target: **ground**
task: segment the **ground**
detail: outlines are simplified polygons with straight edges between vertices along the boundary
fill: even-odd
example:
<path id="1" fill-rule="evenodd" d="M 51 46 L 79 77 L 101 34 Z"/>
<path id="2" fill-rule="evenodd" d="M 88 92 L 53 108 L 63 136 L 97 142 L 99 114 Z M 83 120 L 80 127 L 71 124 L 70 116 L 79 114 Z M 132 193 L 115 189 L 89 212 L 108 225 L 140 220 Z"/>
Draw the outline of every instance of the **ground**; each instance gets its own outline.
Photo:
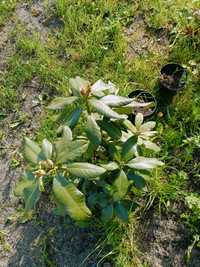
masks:
<path id="1" fill-rule="evenodd" d="M 185 199 L 191 193 L 199 194 L 200 169 L 199 163 L 200 101 L 199 85 L 200 75 L 200 59 L 199 55 L 200 43 L 200 8 L 199 1 L 155 1 L 151 0 L 137 1 L 74 1 L 66 0 L 44 1 L 16 1 L 8 0 L 0 3 L 0 151 L 0 208 L 1 212 L 0 225 L 0 267 L 30 266 L 87 267 L 97 266 L 136 267 L 159 267 L 200 266 L 198 244 L 188 253 L 195 236 L 200 235 L 198 224 L 198 216 L 188 208 Z M 158 79 L 162 65 L 171 61 L 183 64 L 188 70 L 187 84 L 184 90 L 174 97 L 171 104 L 161 100 L 154 118 L 157 122 L 158 140 L 162 148 L 160 155 L 166 165 L 163 171 L 152 175 L 144 191 L 135 193 L 135 198 L 139 207 L 134 214 L 130 215 L 130 223 L 126 225 L 116 222 L 108 226 L 98 224 L 92 228 L 80 228 L 67 218 L 63 219 L 53 214 L 51 205 L 47 205 L 44 198 L 37 211 L 34 220 L 25 224 L 19 224 L 17 218 L 23 204 L 13 193 L 17 181 L 25 169 L 21 153 L 21 142 L 24 136 L 34 137 L 39 142 L 46 136 L 50 140 L 55 136 L 54 130 L 61 123 L 52 112 L 47 110 L 46 106 L 55 95 L 69 95 L 68 80 L 77 74 L 94 82 L 98 79 L 110 80 L 117 84 L 123 96 L 135 89 L 144 88 L 159 96 Z"/>

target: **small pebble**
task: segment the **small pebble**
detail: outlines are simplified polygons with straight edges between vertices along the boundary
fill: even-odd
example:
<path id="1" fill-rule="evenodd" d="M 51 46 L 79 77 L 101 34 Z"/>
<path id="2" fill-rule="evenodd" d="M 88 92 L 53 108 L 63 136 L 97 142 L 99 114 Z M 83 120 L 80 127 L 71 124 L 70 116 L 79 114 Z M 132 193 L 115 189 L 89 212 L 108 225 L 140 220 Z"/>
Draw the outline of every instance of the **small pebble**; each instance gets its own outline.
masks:
<path id="1" fill-rule="evenodd" d="M 32 16 L 37 17 L 41 14 L 41 10 L 33 8 L 31 11 Z"/>

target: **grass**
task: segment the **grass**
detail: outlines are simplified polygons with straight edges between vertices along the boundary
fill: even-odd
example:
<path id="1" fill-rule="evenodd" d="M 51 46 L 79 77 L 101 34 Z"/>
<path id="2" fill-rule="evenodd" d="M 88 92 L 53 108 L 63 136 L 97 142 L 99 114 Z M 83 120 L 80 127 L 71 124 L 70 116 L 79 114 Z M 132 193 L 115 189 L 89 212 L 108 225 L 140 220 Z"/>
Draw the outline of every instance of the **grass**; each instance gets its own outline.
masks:
<path id="1" fill-rule="evenodd" d="M 195 193 L 195 187 L 191 185 L 190 176 L 196 182 L 196 176 L 200 170 L 199 164 L 195 164 L 195 169 L 191 174 L 191 167 L 197 146 L 192 140 L 199 137 L 200 131 L 200 93 L 199 89 L 200 73 L 200 32 L 196 12 L 199 8 L 199 1 L 166 1 L 162 0 L 126 1 L 88 1 L 56 0 L 54 5 L 50 7 L 47 1 L 45 13 L 47 17 L 47 24 L 54 16 L 57 20 L 57 26 L 52 28 L 45 43 L 41 42 L 39 34 L 31 34 L 27 32 L 24 26 L 18 23 L 15 30 L 12 34 L 16 41 L 16 53 L 9 59 L 7 69 L 2 72 L 0 80 L 0 112 L 6 114 L 19 111 L 22 105 L 22 98 L 15 90 L 36 76 L 39 78 L 42 88 L 47 88 L 43 101 L 44 107 L 54 95 L 67 95 L 69 91 L 68 84 L 69 78 L 78 75 L 82 76 L 94 82 L 98 79 L 111 80 L 119 86 L 121 93 L 125 95 L 133 89 L 144 88 L 157 94 L 159 72 L 162 65 L 172 61 L 184 64 L 188 70 L 188 80 L 185 90 L 176 96 L 172 103 L 166 107 L 160 106 L 159 111 L 163 113 L 163 117 L 155 116 L 162 150 L 160 154 L 166 164 L 164 171 L 156 174 L 155 179 L 149 179 L 146 192 L 135 192 L 136 199 L 144 199 L 140 201 L 141 209 L 153 207 L 159 212 L 168 212 L 172 203 L 182 201 L 191 191 Z M 113 223 L 106 230 L 106 243 L 111 245 L 114 252 L 115 264 L 120 267 L 147 266 L 140 259 L 141 253 L 138 245 L 141 241 L 136 231 L 140 218 L 136 219 L 132 214 L 129 226 Z M 149 33 L 156 36 L 156 32 L 165 32 L 169 39 L 168 54 L 156 51 L 127 60 L 127 53 L 128 41 L 123 29 L 132 23 L 133 18 L 138 12 L 143 14 Z M 59 123 L 50 111 L 46 111 L 40 122 L 41 128 L 37 133 L 37 139 L 40 140 L 47 136 L 50 140 L 54 135 L 54 130 Z M 4 25 L 16 5 L 16 1 L 2 1 L 0 5 L 0 27 Z M 188 143 L 183 141 L 192 138 Z M 135 240 L 131 239 L 131 235 L 135 237 Z M 194 228 L 188 227 L 192 232 Z"/>
<path id="2" fill-rule="evenodd" d="M 2 0 L 0 3 L 0 28 L 5 25 L 6 21 L 8 20 L 14 9 L 17 3 L 17 1 L 15 0 Z"/>

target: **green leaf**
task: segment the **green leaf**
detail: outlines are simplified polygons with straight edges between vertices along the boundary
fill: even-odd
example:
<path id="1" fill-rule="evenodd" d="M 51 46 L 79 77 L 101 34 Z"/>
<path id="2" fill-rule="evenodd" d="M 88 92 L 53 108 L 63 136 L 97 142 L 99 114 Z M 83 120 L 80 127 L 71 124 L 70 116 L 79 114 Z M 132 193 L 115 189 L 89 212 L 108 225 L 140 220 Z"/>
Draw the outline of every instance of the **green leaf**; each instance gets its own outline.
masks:
<path id="1" fill-rule="evenodd" d="M 164 164 L 164 163 L 155 158 L 136 157 L 136 158 L 128 162 L 126 165 L 131 168 L 138 169 L 142 170 L 155 168 L 159 166 L 163 166 Z"/>
<path id="2" fill-rule="evenodd" d="M 84 160 L 85 158 L 86 161 L 90 161 L 93 157 L 96 150 L 96 145 L 92 144 L 94 143 L 89 142 L 88 148 L 85 154 Z"/>
<path id="3" fill-rule="evenodd" d="M 35 181 L 32 185 L 29 185 L 31 186 L 25 188 L 23 192 L 24 196 L 25 204 L 25 212 L 29 212 L 31 210 L 35 209 L 36 204 L 40 197 L 41 193 L 39 189 L 39 187 L 36 180 Z"/>
<path id="4" fill-rule="evenodd" d="M 100 128 L 96 122 L 93 116 L 91 115 L 87 117 L 87 121 L 86 128 L 85 130 L 88 138 L 92 143 L 98 146 L 99 144 L 100 146 L 101 140 L 101 133 Z"/>
<path id="5" fill-rule="evenodd" d="M 42 143 L 42 151 L 44 155 L 46 158 L 47 159 L 51 159 L 53 151 L 53 147 L 51 143 L 46 139 L 44 139 Z"/>
<path id="6" fill-rule="evenodd" d="M 91 193 L 87 198 L 88 205 L 90 208 L 94 208 L 95 206 L 98 202 L 98 194 L 96 193 Z"/>
<path id="7" fill-rule="evenodd" d="M 128 179 L 134 181 L 135 186 L 139 189 L 141 189 L 145 187 L 145 179 L 141 176 L 131 172 L 129 172 L 128 175 Z"/>
<path id="8" fill-rule="evenodd" d="M 84 163 L 80 162 L 81 163 L 75 163 L 67 164 L 67 168 L 69 172 L 73 175 L 78 177 L 90 179 L 91 178 L 95 178 L 105 173 L 106 171 L 105 169 L 99 166 L 92 164 L 88 163 Z"/>
<path id="9" fill-rule="evenodd" d="M 121 147 L 114 145 L 114 143 L 109 143 L 108 146 L 108 151 L 111 158 L 116 161 L 119 162 L 121 161 Z"/>
<path id="10" fill-rule="evenodd" d="M 130 151 L 133 149 L 133 145 L 134 147 L 137 143 L 138 137 L 136 136 L 132 136 L 123 144 L 122 149 L 122 157 L 127 159 L 133 155 L 134 154 Z"/>
<path id="11" fill-rule="evenodd" d="M 81 96 L 81 89 L 85 88 L 86 87 L 90 84 L 89 81 L 86 80 L 78 76 L 77 76 L 74 78 L 69 79 L 69 84 L 72 90 L 72 92 L 74 96 Z"/>
<path id="12" fill-rule="evenodd" d="M 137 132 L 137 128 L 128 120 L 124 120 L 123 123 L 124 126 L 133 133 L 136 133 Z"/>
<path id="13" fill-rule="evenodd" d="M 121 138 L 122 134 L 120 129 L 119 126 L 117 126 L 114 122 L 108 121 L 109 122 L 102 120 L 104 121 L 98 121 L 99 126 L 100 124 L 101 129 L 107 132 L 107 133 L 111 138 L 119 140 Z"/>
<path id="14" fill-rule="evenodd" d="M 154 143 L 150 141 L 147 141 L 143 140 L 143 143 L 146 148 L 152 150 L 156 152 L 159 152 L 160 151 L 160 147 Z"/>
<path id="15" fill-rule="evenodd" d="M 63 134 L 62 138 L 70 142 L 72 141 L 73 137 L 72 138 L 72 133 L 71 129 L 67 126 L 64 126 L 63 129 L 63 133 L 61 134 Z"/>
<path id="16" fill-rule="evenodd" d="M 129 98 L 120 96 L 112 95 L 109 95 L 102 97 L 101 100 L 103 103 L 111 107 L 117 107 L 125 105 L 131 103 L 133 100 Z"/>
<path id="17" fill-rule="evenodd" d="M 102 209 L 101 214 L 101 219 L 106 222 L 110 221 L 112 219 L 114 211 L 113 206 L 111 203 L 110 205 L 109 205 Z"/>
<path id="18" fill-rule="evenodd" d="M 54 177 L 53 184 L 53 191 L 57 201 L 66 207 L 68 213 L 71 218 L 77 221 L 82 221 L 87 220 L 91 217 L 91 212 L 88 207 L 87 207 L 85 202 L 85 198 L 82 192 L 78 190 L 74 184 L 70 182 L 67 181 L 63 176 L 59 175 L 59 176 Z"/>
<path id="19" fill-rule="evenodd" d="M 79 158 L 87 151 L 88 145 L 88 141 L 86 140 L 82 140 L 68 141 L 66 137 L 63 136 L 61 139 L 56 142 L 56 158 L 57 162 L 61 162 L 64 163 L 75 160 Z"/>
<path id="20" fill-rule="evenodd" d="M 113 195 L 114 200 L 116 201 L 122 199 L 126 194 L 129 186 L 129 182 L 125 173 L 123 170 L 121 170 L 118 175 L 113 184 L 114 189 L 115 191 Z"/>
<path id="21" fill-rule="evenodd" d="M 121 115 L 112 110 L 112 109 L 101 101 L 100 100 L 90 99 L 89 102 L 92 107 L 99 113 L 109 118 L 117 119 L 122 120 L 120 119 L 125 119 L 128 117 L 125 115 Z"/>
<path id="22" fill-rule="evenodd" d="M 102 167 L 108 171 L 113 171 L 119 169 L 119 167 L 117 163 L 115 162 L 110 162 L 106 164 L 101 164 L 101 168 Z"/>
<path id="23" fill-rule="evenodd" d="M 41 149 L 38 144 L 26 137 L 24 139 L 23 154 L 25 159 L 30 163 L 34 165 L 38 163 L 40 161 L 44 159 L 44 157 L 41 152 Z"/>
<path id="24" fill-rule="evenodd" d="M 102 80 L 98 80 L 98 81 L 94 83 L 91 87 L 91 92 L 94 96 L 101 97 L 105 96 L 107 94 L 115 94 L 117 90 L 114 84 L 110 82 L 107 83 L 107 84 L 103 81 Z"/>
<path id="25" fill-rule="evenodd" d="M 131 107 L 125 106 L 122 106 L 114 108 L 114 112 L 115 111 L 120 114 L 124 114 L 129 115 L 133 113 L 133 108 Z"/>
<path id="26" fill-rule="evenodd" d="M 77 108 L 70 113 L 69 114 L 66 118 L 66 123 L 69 127 L 73 129 L 75 127 L 79 120 L 82 112 L 82 109 L 81 108 Z"/>
<path id="27" fill-rule="evenodd" d="M 64 107 L 73 103 L 79 98 L 75 96 L 71 96 L 69 97 L 58 97 L 56 98 L 49 104 L 48 109 L 54 110 L 63 109 Z"/>
<path id="28" fill-rule="evenodd" d="M 142 113 L 138 113 L 135 118 L 135 125 L 137 129 L 140 128 L 140 127 L 142 124 L 144 118 Z"/>
<path id="29" fill-rule="evenodd" d="M 109 205 L 108 199 L 108 195 L 104 192 L 99 192 L 98 195 L 98 205 L 102 208 L 104 208 Z"/>
<path id="30" fill-rule="evenodd" d="M 140 132 L 144 132 L 149 131 L 155 128 L 156 124 L 156 122 L 152 121 L 148 121 L 150 122 L 143 123 L 140 128 Z"/>
<path id="31" fill-rule="evenodd" d="M 142 108 L 147 107 L 151 107 L 151 106 L 153 103 L 154 102 L 142 103 L 134 101 L 132 101 L 132 102 L 124 106 L 118 107 L 115 108 L 116 112 L 120 113 L 120 114 L 124 113 L 122 114 L 133 114 L 135 109 L 137 108 L 144 107 Z"/>
<path id="32" fill-rule="evenodd" d="M 19 196 L 23 196 L 23 192 L 25 188 L 30 187 L 32 186 L 35 181 L 35 178 L 32 172 L 28 171 L 23 175 L 23 177 L 17 182 L 14 192 L 14 194 L 19 197 Z"/>
<path id="33" fill-rule="evenodd" d="M 127 210 L 122 203 L 122 202 L 119 201 L 115 203 L 114 207 L 114 211 L 117 217 L 121 220 L 126 223 L 128 222 L 128 212 Z"/>

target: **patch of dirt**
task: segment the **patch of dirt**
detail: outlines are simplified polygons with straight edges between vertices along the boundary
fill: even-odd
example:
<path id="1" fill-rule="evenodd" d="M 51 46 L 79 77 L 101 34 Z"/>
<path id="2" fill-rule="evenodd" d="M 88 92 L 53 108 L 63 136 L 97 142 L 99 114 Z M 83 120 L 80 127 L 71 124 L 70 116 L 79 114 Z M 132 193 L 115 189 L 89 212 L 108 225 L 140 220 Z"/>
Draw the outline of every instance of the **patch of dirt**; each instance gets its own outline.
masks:
<path id="1" fill-rule="evenodd" d="M 15 53 L 15 41 L 11 36 L 12 32 L 15 28 L 16 24 L 16 19 L 21 23 L 25 25 L 27 30 L 31 33 L 38 33 L 40 37 L 41 42 L 45 42 L 46 39 L 48 34 L 48 30 L 43 24 L 44 12 L 43 1 L 37 1 L 30 9 L 27 4 L 18 4 L 15 11 L 12 16 L 11 18 L 4 27 L 0 29 L 0 71 L 4 71 L 6 67 L 6 63 L 11 56 Z"/>
<path id="2" fill-rule="evenodd" d="M 44 15 L 44 5 L 43 1 L 37 1 L 30 7 L 25 4 L 20 6 L 16 9 L 15 16 L 25 25 L 27 30 L 32 33 L 39 33 L 40 38 L 41 42 L 45 42 L 46 39 L 48 34 L 48 29 L 43 25 Z"/>
<path id="3" fill-rule="evenodd" d="M 17 99 L 21 102 L 22 100 L 22 107 L 20 111 L 21 116 L 17 113 L 12 113 L 5 118 L 1 123 L 1 127 L 3 130 L 4 137 L 0 140 L 1 154 L 2 159 L 0 163 L 0 200 L 2 199 L 4 202 L 10 199 L 10 196 L 12 185 L 20 174 L 19 170 L 12 167 L 12 161 L 13 157 L 17 157 L 20 150 L 22 135 L 27 133 L 30 134 L 38 129 L 39 125 L 39 118 L 42 112 L 38 97 L 41 92 L 38 79 L 34 78 L 31 82 L 21 88 L 17 88 L 22 99 Z"/>
<path id="4" fill-rule="evenodd" d="M 20 151 L 22 135 L 26 133 L 30 133 L 35 131 L 38 128 L 39 124 L 38 125 L 39 118 L 42 112 L 40 104 L 35 105 L 37 98 L 41 91 L 38 79 L 36 78 L 31 81 L 31 82 L 19 89 L 19 96 L 22 96 L 22 106 L 21 113 L 26 114 L 26 118 L 23 122 L 19 120 L 18 114 L 14 113 L 11 114 L 5 119 L 1 122 L 1 128 L 4 129 L 4 138 L 2 138 L 0 142 L 1 150 L 0 173 L 0 209 L 1 213 L 0 224 L 0 230 L 5 231 L 6 235 L 3 244 L 0 243 L 0 249 L 1 253 L 0 266 L 7 266 L 9 259 L 15 252 L 17 242 L 21 237 L 21 230 L 24 226 L 20 226 L 19 229 L 15 229 L 15 225 L 6 225 L 9 216 L 15 216 L 16 210 L 18 206 L 18 200 L 14 197 L 13 192 L 14 187 L 17 180 L 23 172 L 23 166 L 20 161 L 21 160 L 19 152 Z M 13 160 L 16 158 L 19 162 L 20 166 L 16 167 L 13 166 Z M 5 250 L 4 245 L 7 244 L 10 248 L 9 250 Z"/>
<path id="5" fill-rule="evenodd" d="M 131 23 L 130 27 L 125 30 L 125 34 L 127 38 L 128 42 L 127 60 L 131 60 L 135 58 L 135 57 L 148 55 L 146 54 L 150 53 L 160 53 L 167 54 L 168 52 L 168 48 L 169 42 L 167 37 L 165 33 L 163 32 L 156 33 L 157 37 L 148 30 L 143 17 L 141 14 L 139 14 L 135 16 L 135 17 L 132 24 Z"/>
<path id="6" fill-rule="evenodd" d="M 93 256 L 84 263 L 82 262 L 94 248 L 97 234 L 90 229 L 81 229 L 73 225 L 73 223 L 65 222 L 49 213 L 46 213 L 46 218 L 43 217 L 41 221 L 33 221 L 23 225 L 14 224 L 9 226 L 9 233 L 13 233 L 11 238 L 7 239 L 13 250 L 12 257 L 6 257 L 6 261 L 4 261 L 4 265 L 0 265 L 2 267 L 14 267 L 18 266 L 23 267 L 43 267 L 47 266 L 70 267 L 77 267 L 81 266 L 86 267 L 90 267 L 95 260 Z"/>
<path id="7" fill-rule="evenodd" d="M 7 25 L 0 30 L 0 72 L 4 70 L 6 67 L 6 63 L 9 57 L 13 55 L 15 50 L 14 44 L 12 39 L 10 38 L 10 34 L 14 28 L 14 23 L 12 20 L 8 22 Z"/>
<path id="8" fill-rule="evenodd" d="M 188 247 L 190 244 L 190 240 L 186 229 L 184 225 L 180 220 L 180 216 L 179 211 L 176 210 L 175 212 L 164 215 L 158 215 L 153 212 L 147 214 L 144 220 L 141 231 L 143 236 L 142 245 L 142 250 L 144 254 L 143 258 L 144 262 L 147 262 L 150 266 L 155 267 L 186 267 L 185 258 Z M 200 267 L 200 250 L 193 250 L 191 257 L 189 267 Z"/>

